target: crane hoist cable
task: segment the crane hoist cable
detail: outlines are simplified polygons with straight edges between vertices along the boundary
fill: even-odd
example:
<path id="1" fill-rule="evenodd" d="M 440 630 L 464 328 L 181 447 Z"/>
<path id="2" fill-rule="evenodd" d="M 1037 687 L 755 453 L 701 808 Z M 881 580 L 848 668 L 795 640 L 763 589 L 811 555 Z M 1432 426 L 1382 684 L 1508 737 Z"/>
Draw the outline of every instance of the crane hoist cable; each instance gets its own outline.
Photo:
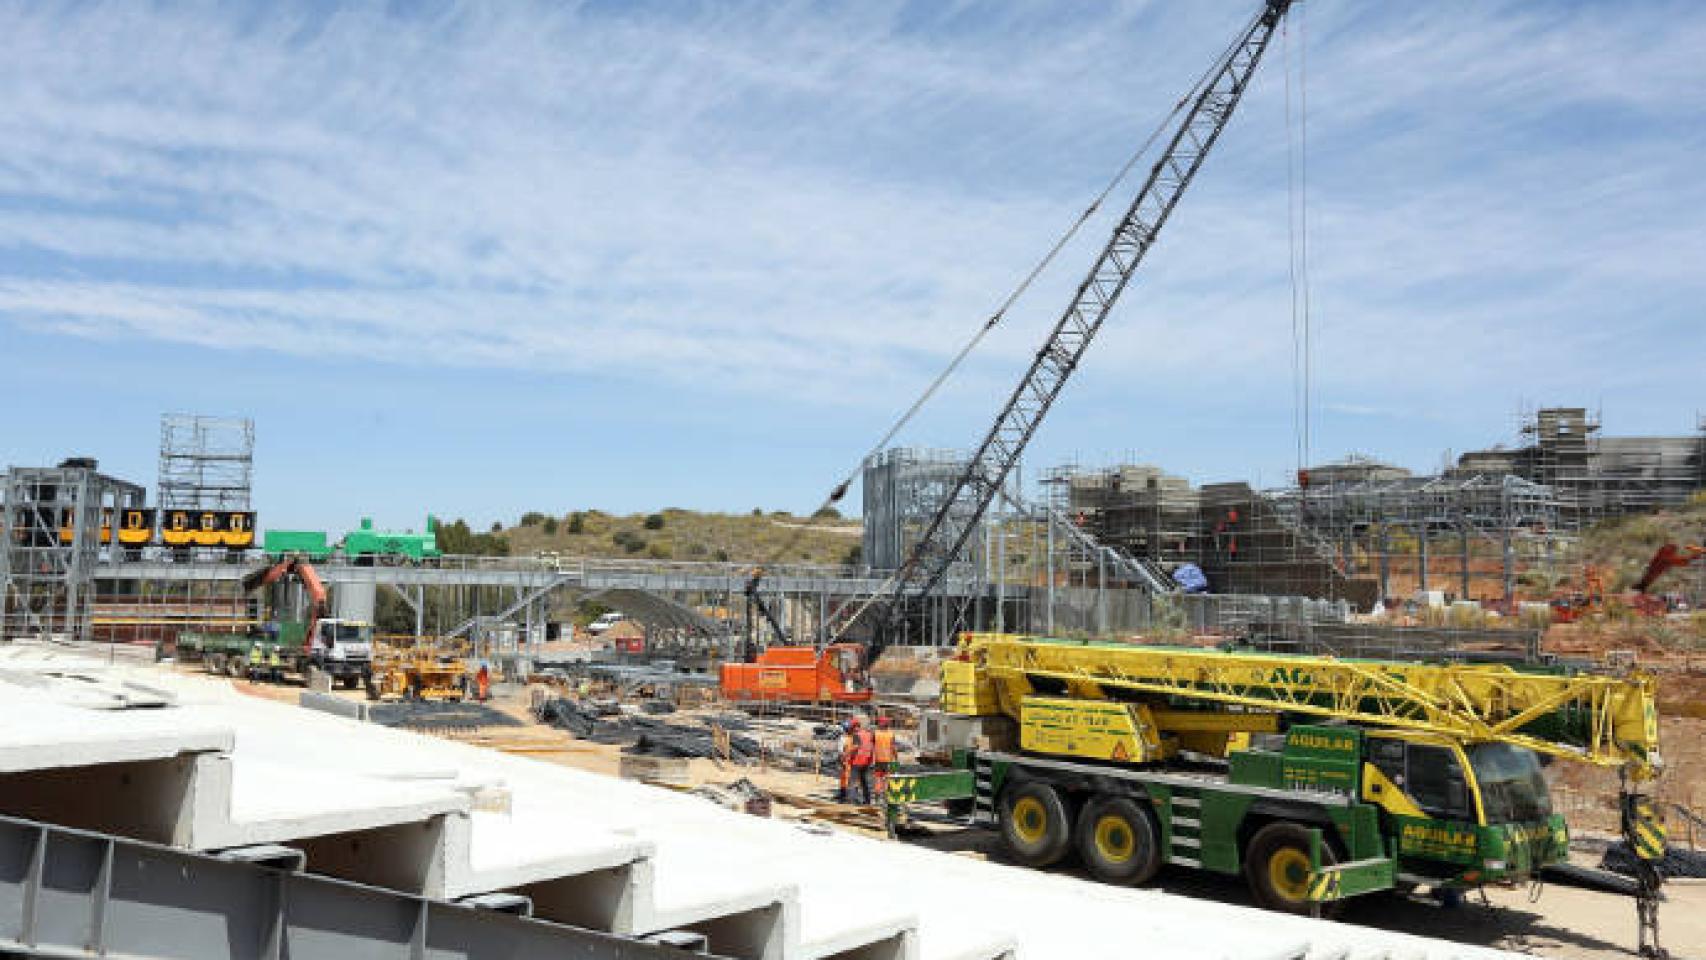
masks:
<path id="1" fill-rule="evenodd" d="M 964 343 L 945 366 L 869 449 L 855 462 L 814 511 L 814 516 L 841 501 L 866 464 L 874 460 L 932 399 L 1056 259 L 1154 146 L 1175 118 L 1184 111 L 1240 44 L 1236 38 L 1225 46 L 1179 98 L 1082 211 Z M 807 525 L 801 524 L 764 561 L 751 567 L 744 590 L 749 599 L 764 607 L 759 593 L 766 569 L 792 553 L 806 533 Z M 859 612 L 844 622 L 848 625 L 856 621 L 872 601 L 885 595 L 897 579 L 892 575 L 860 605 Z M 829 619 L 837 619 L 852 601 L 839 605 Z M 776 622 L 765 610 L 773 628 Z"/>
<path id="2" fill-rule="evenodd" d="M 1285 123 L 1287 135 L 1287 177 L 1288 195 L 1287 224 L 1291 294 L 1292 388 L 1296 473 L 1300 485 L 1307 485 L 1307 470 L 1311 456 L 1312 357 L 1311 291 L 1308 243 L 1307 128 L 1307 4 L 1298 18 L 1298 51 L 1296 55 L 1296 94 L 1293 90 L 1293 56 L 1289 27 L 1282 24 L 1282 41 L 1285 57 Z"/>
<path id="3" fill-rule="evenodd" d="M 873 645 L 873 653 L 928 612 L 929 599 L 936 594 L 1044 419 L 1226 127 L 1293 0 L 1268 0 L 1210 73 L 1183 112 L 1143 184 L 1110 235 L 1022 377 L 898 569 L 883 624 Z"/>

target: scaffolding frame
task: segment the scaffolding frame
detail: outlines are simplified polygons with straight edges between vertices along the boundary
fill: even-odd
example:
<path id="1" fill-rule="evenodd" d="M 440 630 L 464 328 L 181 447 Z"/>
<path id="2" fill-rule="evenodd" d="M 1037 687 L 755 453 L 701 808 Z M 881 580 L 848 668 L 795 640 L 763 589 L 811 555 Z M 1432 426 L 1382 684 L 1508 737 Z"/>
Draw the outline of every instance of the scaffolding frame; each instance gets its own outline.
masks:
<path id="1" fill-rule="evenodd" d="M 1543 407 L 1519 413 L 1518 433 L 1523 443 L 1515 449 L 1500 447 L 1460 455 L 1455 473 L 1474 473 L 1498 469 L 1553 488 L 1558 496 L 1561 522 L 1576 530 L 1610 518 L 1684 504 L 1706 485 L 1706 419 L 1698 418 L 1693 435 L 1655 436 L 1604 436 L 1600 414 L 1583 407 Z"/>
<path id="2" fill-rule="evenodd" d="M 77 640 L 91 639 L 95 568 L 103 549 L 117 550 L 102 540 L 111 537 L 119 511 L 143 507 L 146 491 L 141 486 L 97 472 L 93 461 L 69 460 L 57 468 L 12 467 L 5 475 L 3 504 L 0 508 L 0 638 L 34 637 Z"/>
<path id="3" fill-rule="evenodd" d="M 1095 540 L 1165 572 L 1187 562 L 1202 568 L 1216 594 L 1294 596 L 1350 602 L 1361 609 L 1434 591 L 1459 599 L 1511 602 L 1521 599 L 1521 576 L 1538 568 L 1544 571 L 1540 600 L 1573 547 L 1555 490 L 1512 475 L 1452 473 L 1421 477 L 1364 456 L 1308 468 L 1296 486 L 1261 491 L 1241 482 L 1195 486 L 1145 464 L 1086 469 L 1071 463 L 1044 473 L 1052 500 Z M 1069 552 L 1061 559 L 1069 584 L 1077 571 L 1090 572 L 1085 559 Z"/>
<path id="4" fill-rule="evenodd" d="M 255 430 L 252 418 L 211 416 L 170 412 L 161 416 L 157 494 L 161 511 L 178 510 L 200 511 L 209 510 L 247 511 L 251 509 Z"/>

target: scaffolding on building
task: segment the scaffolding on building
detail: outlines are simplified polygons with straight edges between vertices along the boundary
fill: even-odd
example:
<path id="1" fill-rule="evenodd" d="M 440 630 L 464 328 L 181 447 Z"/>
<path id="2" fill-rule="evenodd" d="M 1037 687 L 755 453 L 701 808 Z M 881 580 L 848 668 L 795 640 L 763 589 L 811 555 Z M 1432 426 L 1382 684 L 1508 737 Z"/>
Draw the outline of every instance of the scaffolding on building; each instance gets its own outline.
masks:
<path id="1" fill-rule="evenodd" d="M 38 637 L 87 641 L 92 635 L 92 611 L 95 597 L 94 572 L 104 550 L 113 550 L 111 540 L 119 511 L 142 508 L 146 492 L 141 486 L 100 473 L 94 460 L 74 457 L 55 468 L 12 467 L 5 475 L 3 507 L 0 511 L 0 638 Z"/>
<path id="2" fill-rule="evenodd" d="M 1347 602 L 1364 611 L 1383 601 L 1408 600 L 1423 592 L 1487 601 L 1520 600 L 1523 575 L 1538 571 L 1535 599 L 1542 599 L 1573 544 L 1563 531 L 1559 501 L 1551 488 L 1510 475 L 1462 474 L 1422 477 L 1363 456 L 1305 470 L 1306 485 L 1261 491 L 1241 482 L 1192 486 L 1151 466 L 1119 466 L 1087 470 L 1072 464 L 1049 471 L 1043 479 L 1055 502 L 1096 542 L 1142 561 L 1163 575 L 1187 563 L 1202 569 L 1214 594 L 1306 597 Z"/>
<path id="3" fill-rule="evenodd" d="M 1269 491 L 1264 495 L 1288 523 L 1309 531 L 1347 578 L 1375 578 L 1380 599 L 1401 598 L 1437 591 L 1462 599 L 1514 601 L 1520 597 L 1519 575 L 1539 570 L 1547 586 L 1574 542 L 1563 532 L 1560 501 L 1554 488 L 1507 474 L 1449 474 L 1437 476 L 1399 477 Z M 1545 587 L 1531 599 L 1544 599 Z"/>
<path id="4" fill-rule="evenodd" d="M 246 511 L 251 509 L 255 427 L 251 418 L 223 417 L 176 413 L 161 417 L 157 495 L 159 509 L 195 511 L 217 510 Z"/>
<path id="5" fill-rule="evenodd" d="M 1496 447 L 1462 454 L 1453 473 L 1471 474 L 1489 472 L 1510 473 L 1554 489 L 1558 500 L 1561 524 L 1576 530 L 1604 519 L 1681 505 L 1706 486 L 1706 420 L 1698 420 L 1694 435 L 1654 436 L 1604 436 L 1599 414 L 1584 407 L 1545 407 L 1521 413 L 1518 431 L 1523 443 L 1517 448 Z"/>
<path id="6" fill-rule="evenodd" d="M 966 467 L 966 455 L 955 451 L 904 447 L 889 449 L 872 458 L 863 471 L 863 502 L 865 522 L 862 556 L 866 564 L 881 569 L 895 569 L 903 564 Z M 984 548 L 983 530 L 975 531 L 950 571 L 950 576 L 964 577 L 974 575 Z"/>

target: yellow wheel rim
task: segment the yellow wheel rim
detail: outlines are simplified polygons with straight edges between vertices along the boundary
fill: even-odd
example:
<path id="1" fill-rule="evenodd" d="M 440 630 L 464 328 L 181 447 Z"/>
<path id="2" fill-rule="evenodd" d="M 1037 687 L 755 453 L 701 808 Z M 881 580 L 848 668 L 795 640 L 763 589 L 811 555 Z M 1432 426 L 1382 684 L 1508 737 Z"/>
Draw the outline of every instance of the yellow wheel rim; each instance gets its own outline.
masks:
<path id="1" fill-rule="evenodd" d="M 1293 847 L 1282 847 L 1273 853 L 1267 865 L 1270 887 L 1281 897 L 1293 903 L 1307 899 L 1310 874 L 1309 857 L 1305 852 Z"/>
<path id="2" fill-rule="evenodd" d="M 1012 810 L 1012 822 L 1015 835 L 1022 841 L 1028 844 L 1037 843 L 1043 840 L 1047 833 L 1047 812 L 1042 803 L 1035 797 L 1020 797 L 1014 804 Z"/>
<path id="3" fill-rule="evenodd" d="M 1123 817 L 1109 814 L 1098 818 L 1094 827 L 1093 839 L 1096 851 L 1104 860 L 1113 863 L 1122 863 L 1128 861 L 1135 853 L 1135 833 Z"/>

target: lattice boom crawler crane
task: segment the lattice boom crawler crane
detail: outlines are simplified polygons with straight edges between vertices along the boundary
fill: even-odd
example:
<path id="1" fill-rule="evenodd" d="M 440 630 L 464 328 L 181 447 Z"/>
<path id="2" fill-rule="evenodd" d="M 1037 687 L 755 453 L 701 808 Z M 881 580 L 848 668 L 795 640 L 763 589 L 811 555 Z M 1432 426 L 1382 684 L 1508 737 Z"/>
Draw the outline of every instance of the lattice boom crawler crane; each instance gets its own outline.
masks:
<path id="1" fill-rule="evenodd" d="M 1095 877 L 1122 885 L 1146 882 L 1164 863 L 1246 876 L 1257 902 L 1274 909 L 1303 913 L 1353 896 L 1410 885 L 1456 888 L 1520 881 L 1567 857 L 1568 826 L 1552 809 L 1542 770 L 1543 756 L 1618 768 L 1634 783 L 1652 779 L 1660 763 L 1654 679 L 1489 665 L 1373 661 L 971 634 L 943 668 L 942 712 L 926 716 L 920 742 L 952 757 L 950 770 L 891 778 L 890 812 L 911 800 L 944 799 L 970 805 L 979 821 L 997 827 L 1015 860 L 1040 868 L 1075 853 Z M 1651 852 L 1657 824 L 1642 798 L 1631 798 L 1632 838 Z"/>

